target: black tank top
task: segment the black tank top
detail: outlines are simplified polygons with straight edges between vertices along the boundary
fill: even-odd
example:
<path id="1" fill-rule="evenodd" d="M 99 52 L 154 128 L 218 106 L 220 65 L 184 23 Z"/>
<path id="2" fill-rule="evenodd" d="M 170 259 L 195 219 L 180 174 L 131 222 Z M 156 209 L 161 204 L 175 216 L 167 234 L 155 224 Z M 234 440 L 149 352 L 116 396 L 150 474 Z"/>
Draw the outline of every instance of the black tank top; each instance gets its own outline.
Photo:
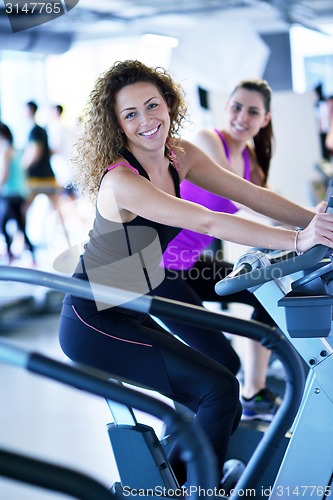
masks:
<path id="1" fill-rule="evenodd" d="M 96 207 L 96 215 L 93 227 L 89 234 L 89 241 L 86 245 L 78 266 L 75 271 L 75 276 L 106 285 L 133 291 L 143 294 L 149 293 L 160 284 L 164 276 L 164 270 L 160 265 L 162 254 L 171 240 L 177 236 L 181 229 L 156 222 L 137 216 L 131 221 L 127 223 L 120 223 L 104 219 Z M 142 166 L 128 150 L 124 150 L 121 154 L 142 176 L 149 180 L 149 176 Z M 170 161 L 169 170 L 173 179 L 176 196 L 180 198 L 179 176 L 175 167 Z"/>

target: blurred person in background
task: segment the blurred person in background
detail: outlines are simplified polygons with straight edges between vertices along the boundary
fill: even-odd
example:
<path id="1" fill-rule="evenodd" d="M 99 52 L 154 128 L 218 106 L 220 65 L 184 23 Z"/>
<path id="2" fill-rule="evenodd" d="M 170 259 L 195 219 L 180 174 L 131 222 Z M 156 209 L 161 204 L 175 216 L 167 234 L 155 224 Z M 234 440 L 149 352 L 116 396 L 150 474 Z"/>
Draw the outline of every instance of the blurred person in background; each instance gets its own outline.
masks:
<path id="1" fill-rule="evenodd" d="M 33 101 L 28 101 L 25 106 L 27 119 L 30 124 L 30 130 L 28 134 L 28 140 L 22 156 L 22 166 L 26 169 L 28 185 L 30 191 L 29 206 L 38 194 L 45 194 L 56 209 L 57 204 L 57 198 L 58 186 L 55 175 L 52 169 L 50 161 L 50 151 L 47 133 L 45 129 L 36 123 L 36 115 L 38 108 L 37 104 Z"/>
<path id="2" fill-rule="evenodd" d="M 329 123 L 327 133 L 325 139 L 325 146 L 327 150 L 329 155 L 329 159 L 332 160 L 333 154 L 333 95 L 328 97 L 327 96 L 326 102 L 327 104 L 328 122 Z"/>
<path id="3" fill-rule="evenodd" d="M 57 180 L 57 182 L 61 189 L 61 193 L 71 197 L 75 196 L 75 193 L 72 181 L 72 175 L 70 165 L 70 157 L 71 157 L 75 140 L 75 131 L 72 130 L 64 124 L 63 119 L 64 107 L 60 104 L 55 104 L 50 107 L 50 118 L 47 126 L 47 130 L 49 141 L 51 166 Z"/>

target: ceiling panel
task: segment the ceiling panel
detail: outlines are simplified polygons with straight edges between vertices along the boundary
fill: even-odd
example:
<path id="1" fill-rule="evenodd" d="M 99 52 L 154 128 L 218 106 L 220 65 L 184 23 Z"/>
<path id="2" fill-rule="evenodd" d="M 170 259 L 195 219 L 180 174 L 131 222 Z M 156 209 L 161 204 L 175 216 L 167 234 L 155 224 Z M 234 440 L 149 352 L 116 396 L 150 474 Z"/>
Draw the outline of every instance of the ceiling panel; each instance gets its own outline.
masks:
<path id="1" fill-rule="evenodd" d="M 4 7 L 0 8 L 0 48 L 13 48 L 23 44 L 19 39 L 42 37 L 48 35 L 50 40 L 61 37 L 63 50 L 75 40 L 86 39 L 104 36 L 110 37 L 136 35 L 150 31 L 177 36 L 192 22 L 203 22 L 211 16 L 230 16 L 237 23 L 238 18 L 246 19 L 259 31 L 273 32 L 279 30 L 287 30 L 290 25 L 296 23 L 315 29 L 319 29 L 323 23 L 333 23 L 333 0 L 139 0 L 79 0 L 76 6 L 62 16 L 48 22 L 48 18 L 41 19 L 41 25 L 26 29 L 27 15 L 16 16 L 15 22 L 19 29 L 14 34 Z M 34 50 L 34 44 L 30 43 L 22 50 Z"/>

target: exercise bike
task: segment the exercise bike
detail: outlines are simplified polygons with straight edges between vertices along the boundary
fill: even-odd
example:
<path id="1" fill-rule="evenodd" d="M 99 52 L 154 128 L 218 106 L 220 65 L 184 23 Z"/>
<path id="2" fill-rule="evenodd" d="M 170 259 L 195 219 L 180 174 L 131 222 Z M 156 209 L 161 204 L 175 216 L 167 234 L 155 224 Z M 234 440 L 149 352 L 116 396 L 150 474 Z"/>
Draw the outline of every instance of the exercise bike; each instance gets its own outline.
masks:
<path id="1" fill-rule="evenodd" d="M 152 428 L 137 423 L 132 408 L 138 409 L 162 420 L 170 436 L 177 440 L 184 460 L 187 464 L 189 481 L 188 495 L 198 500 L 201 491 L 211 491 L 217 480 L 217 471 L 216 460 L 210 444 L 201 428 L 184 413 L 179 412 L 162 401 L 124 385 L 109 373 L 105 373 L 80 365 L 62 363 L 38 353 L 30 352 L 0 341 L 0 361 L 5 362 L 74 387 L 105 398 L 116 421 L 122 413 L 127 419 L 131 413 L 132 421 L 118 426 L 116 422 L 107 426 L 113 448 L 117 456 L 124 444 L 128 455 L 125 463 L 119 455 L 117 462 L 122 474 L 123 484 L 115 483 L 109 490 L 92 478 L 73 470 L 6 450 L 0 450 L 0 475 L 56 491 L 61 492 L 86 500 L 98 499 L 99 500 L 138 496 L 151 499 L 156 496 L 169 497 L 183 497 L 184 493 L 179 487 L 162 446 Z M 37 284 L 64 291 L 70 289 L 78 295 L 85 297 L 93 297 L 88 284 L 82 281 L 33 270 L 3 266 L 0 269 L 1 279 L 20 281 Z M 93 293 L 109 303 L 112 293 L 108 287 L 96 287 Z M 114 290 L 113 295 L 115 301 L 119 298 L 120 290 Z M 132 452 L 138 455 L 138 461 L 133 460 Z M 130 295 L 125 293 L 124 298 L 129 299 Z M 125 416 L 124 409 L 128 410 Z"/>
<path id="2" fill-rule="evenodd" d="M 203 308 L 156 297 L 144 296 L 138 298 L 129 292 L 99 285 L 94 288 L 94 299 L 112 305 L 112 300 L 116 300 L 118 305 L 120 296 L 127 308 L 157 316 L 171 315 L 179 321 L 202 325 L 249 337 L 261 342 L 276 353 L 283 365 L 287 374 L 286 389 L 284 400 L 272 424 L 259 445 L 252 463 L 253 474 L 258 478 L 267 467 L 271 458 L 293 421 L 299 406 L 303 392 L 303 381 L 299 367 L 299 357 L 286 338 L 273 328 L 251 321 L 247 321 L 211 312 Z M 150 490 L 149 498 L 155 498 L 151 491 L 160 492 L 157 487 L 175 491 L 179 488 L 172 474 L 162 447 L 151 431 L 144 426 L 140 428 L 133 417 L 132 406 L 142 409 L 141 399 L 137 392 L 135 404 L 128 404 L 125 399 L 118 399 L 114 394 L 114 383 L 104 380 L 113 375 L 105 374 L 100 382 L 105 384 L 99 394 L 107 399 L 116 422 L 108 426 L 111 443 L 113 447 L 121 481 L 112 486 L 112 495 L 119 499 L 129 495 L 133 492 Z M 76 279 L 35 270 L 0 266 L 0 280 L 19 281 L 68 292 L 86 298 L 92 298 L 92 293 L 89 283 Z M 59 363 L 50 359 L 51 370 L 44 371 L 44 364 L 36 361 L 40 359 L 40 355 L 23 353 L 0 343 L 0 359 L 34 371 L 85 390 L 92 390 L 90 385 L 82 385 L 76 371 L 78 367 L 68 366 L 62 367 L 65 371 L 66 376 L 59 376 Z M 192 474 L 193 494 L 209 490 L 212 484 L 216 484 L 216 469 L 210 455 L 209 446 L 203 448 L 196 444 L 197 450 L 186 450 L 185 455 L 193 468 L 200 456 L 199 464 Z M 182 439 L 181 432 L 172 432 L 176 437 Z M 115 407 L 113 400 L 121 401 L 122 405 Z M 74 376 L 68 379 L 68 373 Z M 206 463 L 204 468 L 201 459 Z M 110 396 L 111 385 L 113 389 Z"/>
<path id="3" fill-rule="evenodd" d="M 330 428 L 333 420 L 333 338 L 332 334 L 333 278 L 332 250 L 318 245 L 302 255 L 285 259 L 272 263 L 267 254 L 260 252 L 250 252 L 242 256 L 235 265 L 232 273 L 216 285 L 216 294 L 225 295 L 248 289 L 256 296 L 303 359 L 309 369 L 302 402 L 291 429 L 291 437 L 273 486 L 266 492 L 271 500 L 282 498 L 328 498 L 332 493 L 333 469 L 333 435 Z M 235 488 L 234 497 L 238 498 L 239 492 L 252 487 L 251 461 Z"/>

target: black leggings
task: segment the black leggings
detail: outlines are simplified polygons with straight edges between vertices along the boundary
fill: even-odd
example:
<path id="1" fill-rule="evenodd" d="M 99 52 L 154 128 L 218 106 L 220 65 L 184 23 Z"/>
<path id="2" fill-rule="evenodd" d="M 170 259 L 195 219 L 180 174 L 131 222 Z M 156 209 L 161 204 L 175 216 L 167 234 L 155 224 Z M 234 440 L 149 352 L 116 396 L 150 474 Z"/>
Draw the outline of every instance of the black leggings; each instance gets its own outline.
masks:
<path id="1" fill-rule="evenodd" d="M 10 249 L 12 241 L 12 237 L 8 233 L 6 227 L 8 221 L 12 219 L 16 221 L 18 229 L 22 232 L 24 237 L 24 241 L 30 251 L 33 253 L 34 249 L 32 244 L 29 239 L 26 233 L 26 225 L 25 220 L 24 207 L 25 201 L 23 197 L 19 196 L 9 196 L 0 200 L 0 229 L 5 238 L 8 254 L 11 255 L 11 251 Z"/>
<path id="2" fill-rule="evenodd" d="M 217 295 L 214 288 L 216 283 L 225 277 L 232 269 L 232 264 L 222 261 L 203 258 L 196 262 L 195 266 L 186 271 L 165 270 L 165 280 L 153 291 L 153 295 L 180 301 L 195 305 L 202 306 L 204 301 L 211 301 L 223 303 L 234 302 L 246 304 L 253 307 L 252 319 L 272 326 L 276 324 L 253 294 L 246 290 L 241 292 L 223 297 Z M 240 366 L 240 360 L 230 343 L 220 330 L 208 329 L 174 321 L 168 317 L 159 317 L 170 331 L 178 336 L 189 345 L 227 367 L 234 374 L 238 373 Z"/>
<path id="3" fill-rule="evenodd" d="M 225 457 L 230 436 L 237 426 L 241 415 L 241 409 L 239 401 L 239 385 L 237 380 L 225 367 L 195 350 L 187 346 L 164 329 L 148 315 L 136 313 L 117 308 L 110 308 L 97 312 L 95 302 L 66 296 L 61 315 L 59 336 L 61 346 L 65 354 L 72 360 L 89 365 L 155 390 L 190 408 L 196 415 L 196 420 L 201 424 L 212 444 L 218 459 L 221 471 Z M 180 485 L 184 484 L 186 477 L 186 471 L 177 453 L 173 451 L 170 460 Z"/>

